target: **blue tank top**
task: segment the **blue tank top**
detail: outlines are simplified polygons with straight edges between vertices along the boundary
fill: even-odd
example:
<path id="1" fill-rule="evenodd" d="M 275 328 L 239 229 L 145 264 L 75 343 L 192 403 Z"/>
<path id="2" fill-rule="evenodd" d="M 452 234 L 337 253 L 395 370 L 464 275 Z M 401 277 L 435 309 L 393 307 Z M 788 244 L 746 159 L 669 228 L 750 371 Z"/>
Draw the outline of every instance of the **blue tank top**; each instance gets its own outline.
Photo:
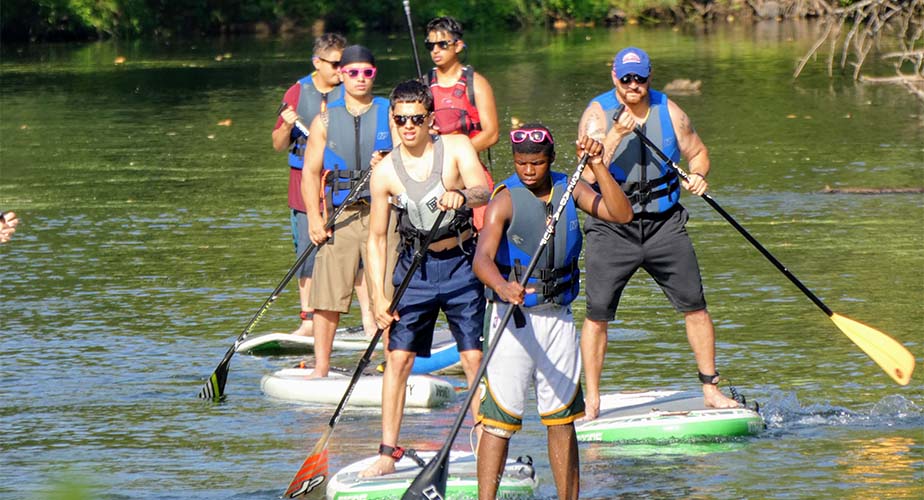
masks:
<path id="1" fill-rule="evenodd" d="M 536 198 L 530 190 L 526 188 L 515 174 L 498 185 L 495 194 L 503 187 L 507 188 L 511 197 L 513 211 L 510 223 L 500 243 L 494 260 L 501 274 L 509 280 L 513 272 L 515 281 L 520 281 L 541 241 L 548 219 L 553 214 L 566 190 L 570 179 L 566 174 L 551 172 L 553 186 L 552 195 L 548 203 Z M 536 291 L 525 296 L 524 307 L 531 307 L 550 302 L 562 305 L 570 304 L 578 295 L 580 286 L 579 277 L 579 259 L 582 247 L 582 236 L 576 208 L 572 198 L 568 202 L 565 210 L 555 227 L 553 238 L 549 241 L 527 283 L 527 288 L 534 287 Z M 489 295 L 495 300 L 499 300 L 489 289 Z"/>
<path id="2" fill-rule="evenodd" d="M 664 164 L 636 135 L 632 134 L 623 139 L 614 153 L 609 169 L 615 180 L 619 183 L 629 199 L 635 214 L 646 213 L 662 213 L 668 211 L 678 203 L 680 196 L 680 181 L 673 168 Z M 645 124 L 641 126 L 642 132 L 670 158 L 676 163 L 680 161 L 680 150 L 668 109 L 668 97 L 660 92 L 649 90 L 650 112 Z M 596 102 L 600 104 L 607 116 L 607 132 L 612 128 L 611 115 L 620 104 L 614 91 L 609 91 L 592 99 L 591 103 Z"/>
<path id="3" fill-rule="evenodd" d="M 327 173 L 325 183 L 325 194 L 335 207 L 340 206 L 345 200 L 350 190 L 365 174 L 369 169 L 369 162 L 373 152 L 380 150 L 390 151 L 393 147 L 389 125 L 389 100 L 379 97 L 375 97 L 369 109 L 359 116 L 354 116 L 348 112 L 343 98 L 328 104 L 327 145 L 324 152 L 323 165 Z M 359 199 L 369 200 L 369 192 L 367 187 L 361 193 Z"/>
<path id="4" fill-rule="evenodd" d="M 300 87 L 298 104 L 297 102 L 295 109 L 302 123 L 308 126 L 318 114 L 326 109 L 328 103 L 343 97 L 343 88 L 339 85 L 326 94 L 318 91 L 313 82 L 313 77 L 309 75 L 304 77 L 297 82 Z M 293 127 L 290 136 L 290 146 L 288 158 L 289 166 L 298 169 L 303 169 L 304 155 L 308 137 L 297 127 Z"/>

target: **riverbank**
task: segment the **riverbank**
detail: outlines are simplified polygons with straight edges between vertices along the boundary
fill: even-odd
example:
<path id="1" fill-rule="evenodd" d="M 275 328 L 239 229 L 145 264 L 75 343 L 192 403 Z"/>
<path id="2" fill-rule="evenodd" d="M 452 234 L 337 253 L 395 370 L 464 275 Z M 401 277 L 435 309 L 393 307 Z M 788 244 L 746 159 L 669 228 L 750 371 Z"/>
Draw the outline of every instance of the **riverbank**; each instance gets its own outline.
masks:
<path id="1" fill-rule="evenodd" d="M 4 15 L 0 21 L 0 38 L 6 42 L 76 41 L 115 38 L 142 38 L 163 39 L 250 33 L 274 34 L 299 32 L 312 33 L 331 30 L 349 33 L 367 31 L 399 33 L 406 31 L 405 14 L 399 2 L 365 2 L 358 0 L 331 2 L 320 0 L 230 0 L 214 5 L 190 1 L 163 2 L 128 0 L 89 1 L 85 0 L 35 1 L 4 5 Z M 523 2 L 486 2 L 475 9 L 462 2 L 451 3 L 427 0 L 413 2 L 413 15 L 421 30 L 425 20 L 448 12 L 457 17 L 467 29 L 477 31 L 531 27 L 616 26 L 628 24 L 671 24 L 728 22 L 749 22 L 762 19 L 785 19 L 830 16 L 840 6 L 861 3 L 868 0 L 841 2 L 834 0 L 722 0 L 707 1 L 685 0 L 566 0 L 538 6 Z"/>

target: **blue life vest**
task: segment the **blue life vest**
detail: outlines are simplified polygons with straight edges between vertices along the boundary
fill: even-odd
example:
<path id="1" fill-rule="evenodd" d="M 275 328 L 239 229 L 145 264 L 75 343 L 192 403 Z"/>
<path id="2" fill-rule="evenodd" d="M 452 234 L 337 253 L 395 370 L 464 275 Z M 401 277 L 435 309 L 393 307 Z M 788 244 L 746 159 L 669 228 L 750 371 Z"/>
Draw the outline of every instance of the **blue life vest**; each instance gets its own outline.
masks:
<path id="1" fill-rule="evenodd" d="M 667 212 L 678 203 L 680 196 L 680 182 L 675 170 L 661 161 L 634 133 L 622 140 L 614 153 L 609 169 L 615 180 L 619 183 L 629 199 L 635 214 Z M 668 110 L 668 99 L 665 94 L 649 89 L 650 111 L 645 124 L 641 126 L 642 132 L 670 158 L 675 162 L 679 162 L 681 156 L 677 139 Z M 620 104 L 614 91 L 609 91 L 592 99 L 591 103 L 596 102 L 600 104 L 607 116 L 607 132 L 612 126 L 612 114 Z"/>
<path id="2" fill-rule="evenodd" d="M 343 98 L 343 89 L 340 84 L 327 93 L 322 93 L 318 91 L 313 82 L 312 76 L 308 75 L 296 82 L 300 86 L 299 101 L 294 108 L 304 126 L 309 126 L 316 115 L 325 110 L 328 103 Z M 307 136 L 297 127 L 293 127 L 290 134 L 289 167 L 302 170 L 307 140 Z"/>
<path id="3" fill-rule="evenodd" d="M 510 194 L 513 208 L 510 223 L 499 245 L 495 258 L 499 271 L 508 280 L 513 279 L 520 282 L 543 236 L 547 222 L 557 208 L 569 182 L 569 176 L 556 172 L 550 172 L 553 185 L 550 200 L 547 204 L 538 198 L 514 175 L 503 181 L 494 192 L 498 193 L 501 187 L 506 187 Z M 582 235 L 575 205 L 572 197 L 568 202 L 564 212 L 556 224 L 553 236 L 540 256 L 540 260 L 527 283 L 526 288 L 535 288 L 535 292 L 526 294 L 523 306 L 530 307 L 550 302 L 562 305 L 570 304 L 578 295 L 580 287 L 579 274 L 579 259 L 582 247 Z M 489 296 L 494 300 L 500 299 L 489 290 Z"/>
<path id="4" fill-rule="evenodd" d="M 389 100 L 379 97 L 374 97 L 371 107 L 361 115 L 354 116 L 348 112 L 343 98 L 328 104 L 327 145 L 324 152 L 323 167 L 329 172 L 325 180 L 325 194 L 335 207 L 341 206 L 352 188 L 369 170 L 369 162 L 374 151 L 383 150 L 388 151 L 392 150 L 392 140 L 389 125 Z M 368 187 L 360 193 L 359 199 L 369 200 L 369 192 Z"/>

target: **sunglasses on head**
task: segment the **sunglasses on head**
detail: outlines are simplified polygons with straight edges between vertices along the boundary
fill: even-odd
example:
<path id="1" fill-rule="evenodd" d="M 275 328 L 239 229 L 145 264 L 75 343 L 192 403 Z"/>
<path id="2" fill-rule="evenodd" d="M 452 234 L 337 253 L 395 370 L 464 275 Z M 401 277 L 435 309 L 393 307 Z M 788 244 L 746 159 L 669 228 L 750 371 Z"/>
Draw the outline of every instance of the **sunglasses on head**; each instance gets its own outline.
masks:
<path id="1" fill-rule="evenodd" d="M 623 84 L 629 84 L 633 80 L 639 84 L 644 84 L 648 81 L 648 77 L 644 77 L 636 74 L 627 74 L 622 77 L 618 80 Z"/>
<path id="2" fill-rule="evenodd" d="M 331 60 L 318 56 L 316 56 L 319 60 L 325 62 L 329 64 L 335 69 L 339 68 L 341 60 Z"/>
<path id="3" fill-rule="evenodd" d="M 548 141 L 549 144 L 554 143 L 551 133 L 542 129 L 518 129 L 511 131 L 510 135 L 511 141 L 518 144 L 523 142 L 528 139 L 532 142 L 539 144 Z"/>
<path id="4" fill-rule="evenodd" d="M 442 50 L 446 50 L 458 40 L 443 40 L 441 41 L 432 42 L 430 41 L 425 41 L 424 44 L 427 50 L 428 51 L 432 51 L 434 47 L 438 47 Z"/>
<path id="5" fill-rule="evenodd" d="M 404 126 L 409 119 L 416 126 L 422 126 L 427 118 L 428 114 L 402 115 L 397 115 L 397 114 L 393 116 L 393 119 L 398 126 Z"/>
<path id="6" fill-rule="evenodd" d="M 341 73 L 348 75 L 352 79 L 358 78 L 361 73 L 364 78 L 368 78 L 370 79 L 375 77 L 378 68 L 372 67 L 368 67 L 361 69 L 342 69 Z"/>

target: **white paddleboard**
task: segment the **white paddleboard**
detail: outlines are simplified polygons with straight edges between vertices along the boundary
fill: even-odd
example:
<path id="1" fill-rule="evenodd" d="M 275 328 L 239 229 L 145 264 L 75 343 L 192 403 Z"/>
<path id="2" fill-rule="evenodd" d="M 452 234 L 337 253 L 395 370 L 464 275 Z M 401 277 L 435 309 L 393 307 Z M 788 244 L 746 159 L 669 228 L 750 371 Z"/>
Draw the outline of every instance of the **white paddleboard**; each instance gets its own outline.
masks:
<path id="1" fill-rule="evenodd" d="M 422 468 L 406 455 L 396 463 L 396 473 L 372 478 L 359 478 L 358 474 L 370 466 L 378 457 L 370 457 L 356 462 L 340 470 L 329 479 L 326 492 L 329 500 L 361 500 L 394 499 L 400 498 Z M 447 484 L 447 498 L 456 499 L 477 499 L 477 476 L 475 456 L 471 452 L 451 451 Z M 498 492 L 497 499 L 532 498 L 538 485 L 531 458 L 523 456 L 517 460 L 508 459 Z M 432 451 L 417 452 L 422 460 L 428 462 L 437 453 Z"/>
<path id="2" fill-rule="evenodd" d="M 264 356 L 269 356 L 299 354 L 313 352 L 315 339 L 311 336 L 294 335 L 285 333 L 271 333 L 245 339 L 236 349 L 236 353 Z M 337 329 L 334 338 L 333 349 L 338 350 L 356 351 L 364 350 L 368 347 L 370 339 L 366 337 L 361 326 L 342 328 Z M 381 350 L 381 342 L 376 349 Z"/>
<path id="3" fill-rule="evenodd" d="M 268 396 L 279 399 L 298 402 L 336 405 L 340 402 L 349 384 L 352 373 L 347 373 L 331 371 L 328 377 L 309 379 L 308 375 L 313 371 L 309 368 L 287 368 L 263 377 L 261 383 L 261 389 Z M 442 379 L 427 375 L 411 375 L 408 380 L 406 392 L 406 408 L 433 408 L 451 402 L 455 397 L 455 390 L 450 383 Z M 383 375 L 376 373 L 362 375 L 354 388 L 349 401 L 350 406 L 381 406 Z"/>
<path id="4" fill-rule="evenodd" d="M 598 418 L 592 421 L 576 423 L 578 441 L 594 442 L 668 441 L 672 440 L 697 441 L 728 437 L 753 435 L 765 428 L 765 421 L 756 411 L 743 407 L 727 409 L 706 408 L 701 391 L 648 391 L 607 394 L 601 396 L 601 408 Z"/>

